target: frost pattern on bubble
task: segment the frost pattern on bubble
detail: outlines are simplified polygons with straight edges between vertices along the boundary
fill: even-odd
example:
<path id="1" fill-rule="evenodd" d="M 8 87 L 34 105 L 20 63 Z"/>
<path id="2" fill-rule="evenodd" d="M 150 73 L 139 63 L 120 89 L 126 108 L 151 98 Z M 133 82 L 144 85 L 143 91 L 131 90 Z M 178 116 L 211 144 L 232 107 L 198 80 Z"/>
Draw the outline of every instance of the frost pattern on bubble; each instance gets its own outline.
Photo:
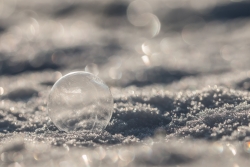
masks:
<path id="1" fill-rule="evenodd" d="M 53 122 L 59 129 L 67 132 L 76 131 L 80 131 L 85 132 L 89 131 L 98 132 L 102 131 L 107 125 L 111 118 L 113 110 L 113 101 L 112 96 L 108 87 L 103 81 L 94 75 L 90 73 L 86 72 L 74 72 L 68 74 L 64 76 L 55 83 L 50 92 L 49 95 L 47 107 L 48 107 L 48 113 L 50 117 Z"/>

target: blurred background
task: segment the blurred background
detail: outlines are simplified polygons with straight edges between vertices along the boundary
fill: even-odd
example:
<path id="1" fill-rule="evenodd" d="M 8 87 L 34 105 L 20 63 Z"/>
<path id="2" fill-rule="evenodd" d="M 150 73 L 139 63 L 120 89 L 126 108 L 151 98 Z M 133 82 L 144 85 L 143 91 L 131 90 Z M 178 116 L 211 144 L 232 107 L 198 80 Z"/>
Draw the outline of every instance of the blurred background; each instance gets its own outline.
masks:
<path id="1" fill-rule="evenodd" d="M 0 0 L 0 75 L 20 75 L 24 73 L 36 72 L 35 78 L 42 84 L 51 86 L 61 76 L 72 71 L 85 70 L 98 75 L 111 86 L 123 87 L 132 85 L 141 87 L 153 84 L 169 84 L 183 77 L 223 73 L 230 71 L 248 70 L 250 60 L 249 53 L 250 3 L 246 1 L 235 0 L 227 1 L 219 0 L 202 1 L 195 0 L 187 1 L 166 1 L 162 0 L 154 1 L 145 1 L 141 0 L 131 1 L 79 1 L 73 0 L 39 1 L 26 0 L 22 1 L 12 0 Z"/>

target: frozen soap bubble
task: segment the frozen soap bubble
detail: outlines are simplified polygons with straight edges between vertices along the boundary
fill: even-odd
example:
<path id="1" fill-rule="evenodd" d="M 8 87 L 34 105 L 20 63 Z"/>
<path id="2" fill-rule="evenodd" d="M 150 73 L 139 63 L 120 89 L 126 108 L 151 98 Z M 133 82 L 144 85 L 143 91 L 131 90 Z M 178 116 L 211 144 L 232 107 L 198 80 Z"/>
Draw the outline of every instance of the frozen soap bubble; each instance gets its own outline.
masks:
<path id="1" fill-rule="evenodd" d="M 113 101 L 111 93 L 107 85 L 100 79 L 96 76 L 90 73 L 80 71 L 82 72 L 76 72 L 70 73 L 64 76 L 55 83 L 51 90 L 49 94 L 47 108 L 48 106 L 48 113 L 51 119 L 56 126 L 61 130 L 68 132 L 72 132 L 76 131 L 81 132 L 100 132 L 106 127 L 110 120 L 112 115 L 113 109 Z"/>

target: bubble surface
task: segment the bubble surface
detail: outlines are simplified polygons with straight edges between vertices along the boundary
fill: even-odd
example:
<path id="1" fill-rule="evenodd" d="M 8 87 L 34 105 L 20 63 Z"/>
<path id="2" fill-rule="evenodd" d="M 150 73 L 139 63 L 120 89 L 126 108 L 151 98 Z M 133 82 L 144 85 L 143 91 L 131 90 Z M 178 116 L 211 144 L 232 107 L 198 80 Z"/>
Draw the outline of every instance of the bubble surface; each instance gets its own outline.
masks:
<path id="1" fill-rule="evenodd" d="M 100 132 L 106 127 L 110 120 L 112 115 L 113 109 L 113 101 L 111 93 L 107 85 L 100 79 L 91 73 L 81 71 L 67 74 L 57 81 L 52 88 L 49 94 L 47 107 L 49 116 L 55 125 L 61 130 L 68 132 L 80 131 L 81 132 Z"/>

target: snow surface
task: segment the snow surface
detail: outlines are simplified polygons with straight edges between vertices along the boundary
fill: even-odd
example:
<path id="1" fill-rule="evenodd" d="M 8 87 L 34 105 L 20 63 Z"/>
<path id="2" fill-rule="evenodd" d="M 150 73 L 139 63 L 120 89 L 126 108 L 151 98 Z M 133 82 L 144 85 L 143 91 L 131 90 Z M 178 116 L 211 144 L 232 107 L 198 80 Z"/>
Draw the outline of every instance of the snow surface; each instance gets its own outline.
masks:
<path id="1" fill-rule="evenodd" d="M 37 2 L 31 0 L 17 1 L 2 1 L 0 11 L 0 124 L 0 166 L 7 167 L 73 167 L 84 166 L 88 167 L 99 166 L 186 166 L 194 167 L 209 166 L 241 167 L 249 166 L 250 146 L 250 97 L 249 93 L 250 87 L 250 50 L 249 46 L 250 32 L 249 9 L 250 3 L 243 1 L 236 2 L 218 1 L 209 1 L 205 2 L 195 1 L 136 1 L 143 7 L 150 9 L 151 14 L 144 16 L 154 21 L 148 23 L 143 27 L 138 27 L 131 24 L 141 23 L 146 20 L 129 20 L 127 16 L 127 9 L 132 3 L 125 1 L 82 2 L 78 1 L 50 1 L 46 0 Z M 55 81 L 68 72 L 85 70 L 98 74 L 110 88 L 114 99 L 114 112 L 109 124 L 102 133 L 67 133 L 58 130 L 48 116 L 46 107 L 48 94 Z"/>

